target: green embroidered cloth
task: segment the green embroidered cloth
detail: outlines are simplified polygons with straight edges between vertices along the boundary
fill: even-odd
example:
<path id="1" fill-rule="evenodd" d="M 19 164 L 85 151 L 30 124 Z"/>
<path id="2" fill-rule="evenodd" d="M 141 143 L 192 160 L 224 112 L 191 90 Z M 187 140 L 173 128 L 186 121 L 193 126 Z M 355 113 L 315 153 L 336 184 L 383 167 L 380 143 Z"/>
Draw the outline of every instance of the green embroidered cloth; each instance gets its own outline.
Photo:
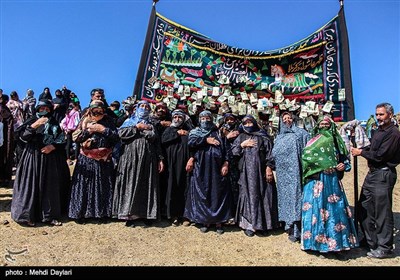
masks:
<path id="1" fill-rule="evenodd" d="M 337 167 L 339 155 L 344 156 L 348 156 L 348 151 L 343 140 L 340 135 L 334 122 L 332 122 L 329 129 L 319 129 L 319 122 L 314 129 L 314 136 L 307 144 L 303 151 L 302 156 L 303 178 L 303 184 L 306 178 L 312 175 L 327 169 Z"/>

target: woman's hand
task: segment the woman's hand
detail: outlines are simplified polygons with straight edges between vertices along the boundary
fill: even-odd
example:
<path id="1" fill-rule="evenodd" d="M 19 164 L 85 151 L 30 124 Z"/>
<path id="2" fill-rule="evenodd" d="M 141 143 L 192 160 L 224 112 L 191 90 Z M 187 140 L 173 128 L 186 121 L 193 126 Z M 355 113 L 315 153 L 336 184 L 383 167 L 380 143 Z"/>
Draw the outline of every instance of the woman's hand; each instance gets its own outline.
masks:
<path id="1" fill-rule="evenodd" d="M 266 179 L 268 183 L 272 183 L 274 181 L 274 177 L 273 172 L 271 168 L 267 166 L 266 169 Z"/>
<path id="2" fill-rule="evenodd" d="M 194 166 L 194 158 L 193 157 L 189 158 L 189 159 L 186 165 L 186 169 L 185 167 L 186 172 L 191 172 L 193 170 Z"/>
<path id="3" fill-rule="evenodd" d="M 136 128 L 143 131 L 144 130 L 151 130 L 151 125 L 143 123 L 138 123 L 137 125 L 136 123 Z"/>
<path id="4" fill-rule="evenodd" d="M 189 132 L 186 130 L 181 129 L 177 131 L 178 135 L 183 136 L 188 135 Z"/>
<path id="5" fill-rule="evenodd" d="M 164 127 L 169 127 L 171 125 L 171 121 L 161 121 L 160 124 Z"/>
<path id="6" fill-rule="evenodd" d="M 336 167 L 337 170 L 340 171 L 344 171 L 345 169 L 345 164 L 343 163 L 339 163 Z"/>
<path id="7" fill-rule="evenodd" d="M 87 125 L 87 129 L 91 135 L 92 134 L 96 132 L 101 133 L 103 133 L 105 131 L 105 127 L 103 125 L 96 123 L 88 123 Z"/>
<path id="8" fill-rule="evenodd" d="M 46 117 L 42 117 L 40 118 L 34 122 L 31 126 L 33 129 L 36 129 L 41 126 L 48 122 L 49 119 Z"/>
<path id="9" fill-rule="evenodd" d="M 221 169 L 221 174 L 222 176 L 226 176 L 228 174 L 229 168 L 229 163 L 226 161 L 225 161 Z"/>
<path id="10" fill-rule="evenodd" d="M 248 139 L 244 141 L 239 145 L 243 148 L 248 147 L 255 147 L 257 145 L 257 141 L 253 139 Z"/>
<path id="11" fill-rule="evenodd" d="M 216 138 L 212 137 L 208 137 L 207 139 L 207 143 L 211 145 L 218 146 L 220 145 L 220 143 Z"/>
<path id="12" fill-rule="evenodd" d="M 90 122 L 92 122 L 89 117 L 81 117 L 83 118 L 82 123 L 82 130 L 86 130 L 87 126 Z"/>
<path id="13" fill-rule="evenodd" d="M 48 145 L 46 146 L 41 149 L 41 153 L 45 154 L 49 154 L 50 153 L 54 150 L 55 150 L 55 147 L 52 145 Z"/>
<path id="14" fill-rule="evenodd" d="M 239 135 L 239 131 L 233 131 L 229 132 L 226 136 L 227 139 L 229 139 L 237 137 Z"/>
<path id="15" fill-rule="evenodd" d="M 164 161 L 160 160 L 158 166 L 158 172 L 160 173 L 164 171 L 164 167 L 165 167 L 163 162 Z"/>

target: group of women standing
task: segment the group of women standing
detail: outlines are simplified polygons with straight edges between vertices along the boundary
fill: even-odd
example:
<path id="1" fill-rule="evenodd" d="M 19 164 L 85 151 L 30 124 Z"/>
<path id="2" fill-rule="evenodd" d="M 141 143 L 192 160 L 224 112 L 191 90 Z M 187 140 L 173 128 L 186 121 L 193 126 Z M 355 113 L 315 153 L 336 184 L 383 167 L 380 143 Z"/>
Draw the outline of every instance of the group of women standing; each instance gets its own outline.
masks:
<path id="1" fill-rule="evenodd" d="M 243 117 L 233 134 L 223 133 L 213 122 L 211 111 L 204 111 L 199 114 L 199 126 L 194 128 L 189 116 L 182 110 L 173 110 L 171 124 L 160 135 L 151 119 L 150 105 L 145 101 L 138 102 L 134 113 L 117 129 L 113 121 L 105 114 L 106 110 L 103 101 L 95 100 L 90 105 L 73 136 L 81 148 L 73 174 L 71 187 L 64 149 L 65 137 L 58 124 L 53 121 L 51 104 L 40 102 L 35 116 L 27 122 L 21 137 L 27 144 L 17 169 L 12 206 L 12 216 L 15 221 L 33 226 L 36 221 L 48 222 L 54 225 L 60 225 L 59 219 L 63 211 L 67 211 L 69 217 L 81 223 L 87 218 L 115 218 L 126 221 L 126 225 L 133 227 L 136 218 L 150 222 L 160 217 L 160 204 L 165 204 L 167 216 L 175 221 L 183 218 L 199 224 L 201 232 L 207 232 L 211 225 L 215 225 L 217 233 L 224 233 L 222 225 L 233 218 L 246 235 L 250 237 L 279 227 L 279 222 L 283 223 L 291 241 L 301 241 L 302 250 L 314 250 L 322 252 L 346 250 L 357 246 L 357 237 L 349 206 L 340 181 L 342 172 L 350 169 L 347 150 L 333 121 L 326 117 L 319 121 L 312 138 L 308 132 L 294 125 L 291 113 L 282 113 L 279 133 L 274 141 L 260 127 L 254 117 L 250 115 Z M 168 180 L 165 197 L 160 201 L 159 174 L 166 171 Z M 121 140 L 121 144 L 116 170 L 111 160 L 113 149 Z M 230 183 L 231 175 L 238 175 L 238 194 L 234 196 Z M 276 171 L 276 184 L 273 172 Z"/>

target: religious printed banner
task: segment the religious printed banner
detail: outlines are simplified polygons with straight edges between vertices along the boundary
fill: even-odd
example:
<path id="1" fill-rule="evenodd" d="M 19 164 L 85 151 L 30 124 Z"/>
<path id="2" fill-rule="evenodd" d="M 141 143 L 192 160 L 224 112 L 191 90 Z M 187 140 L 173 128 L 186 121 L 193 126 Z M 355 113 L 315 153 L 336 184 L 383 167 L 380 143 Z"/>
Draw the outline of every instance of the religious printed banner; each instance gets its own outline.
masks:
<path id="1" fill-rule="evenodd" d="M 280 109 L 297 108 L 309 101 L 313 101 L 322 108 L 329 100 L 334 121 L 346 121 L 354 119 L 354 111 L 349 56 L 348 40 L 343 8 L 331 21 L 306 38 L 286 47 L 271 51 L 259 51 L 237 48 L 213 40 L 197 32 L 176 23 L 158 14 L 153 7 L 134 90 L 136 98 L 154 102 L 165 101 L 171 109 L 181 106 L 189 107 L 189 112 L 193 113 L 194 106 L 219 106 L 224 103 L 232 107 L 264 109 L 270 104 Z"/>

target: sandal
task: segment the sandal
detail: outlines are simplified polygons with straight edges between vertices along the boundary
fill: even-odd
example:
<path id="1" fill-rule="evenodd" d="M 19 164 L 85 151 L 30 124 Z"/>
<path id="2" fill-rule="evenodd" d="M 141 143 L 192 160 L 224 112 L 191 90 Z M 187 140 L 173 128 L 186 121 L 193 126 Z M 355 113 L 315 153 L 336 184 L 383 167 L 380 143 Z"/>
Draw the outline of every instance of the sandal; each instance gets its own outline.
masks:
<path id="1" fill-rule="evenodd" d="M 61 222 L 55 219 L 52 220 L 48 223 L 53 226 L 60 226 L 63 224 Z"/>
<path id="2" fill-rule="evenodd" d="M 201 228 L 200 226 L 200 230 L 203 234 L 204 233 L 208 232 L 209 228 L 209 224 L 203 224 Z"/>
<path id="3" fill-rule="evenodd" d="M 216 224 L 216 232 L 219 234 L 223 234 L 224 232 L 224 228 L 223 230 L 222 224 Z"/>

